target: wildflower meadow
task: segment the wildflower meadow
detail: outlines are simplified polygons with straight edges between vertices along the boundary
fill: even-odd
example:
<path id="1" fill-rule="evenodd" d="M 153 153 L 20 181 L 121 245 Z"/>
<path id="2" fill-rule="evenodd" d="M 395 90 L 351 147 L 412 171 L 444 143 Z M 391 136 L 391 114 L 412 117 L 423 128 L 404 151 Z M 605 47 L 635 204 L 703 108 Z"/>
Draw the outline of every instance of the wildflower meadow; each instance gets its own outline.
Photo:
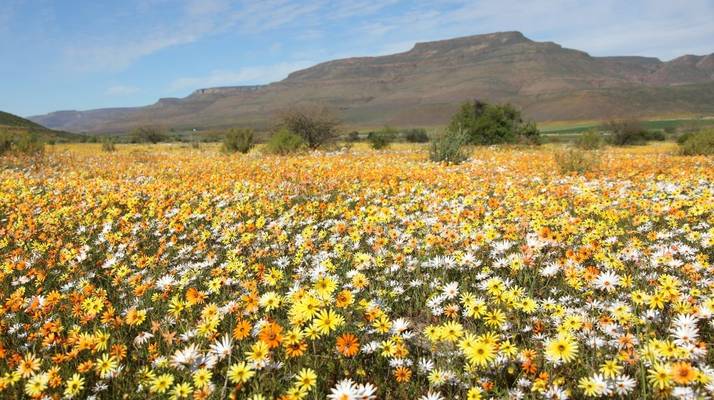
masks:
<path id="1" fill-rule="evenodd" d="M 57 146 L 36 162 L 7 156 L 0 174 L 0 398 L 71 399 L 356 399 L 459 399 L 708 398 L 714 394 L 714 215 L 714 158 L 679 156 L 665 145 L 600 149 L 598 166 L 584 173 L 561 173 L 552 148 L 498 147 L 475 149 L 469 160 L 458 165 L 430 162 L 424 149 L 403 145 L 382 151 L 363 149 L 278 156 L 254 153 L 228 155 L 210 147 L 121 145 L 116 152 L 103 153 L 88 144 Z"/>

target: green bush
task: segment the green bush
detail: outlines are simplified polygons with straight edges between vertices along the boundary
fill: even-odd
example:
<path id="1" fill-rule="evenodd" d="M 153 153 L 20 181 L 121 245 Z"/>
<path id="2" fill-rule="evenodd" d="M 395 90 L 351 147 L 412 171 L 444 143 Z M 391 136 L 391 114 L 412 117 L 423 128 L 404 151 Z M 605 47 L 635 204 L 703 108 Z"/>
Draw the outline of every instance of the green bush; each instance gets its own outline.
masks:
<path id="1" fill-rule="evenodd" d="M 375 132 L 370 132 L 367 137 L 367 139 L 373 149 L 378 150 L 386 148 L 394 141 L 398 133 L 397 130 L 386 125 L 382 130 Z"/>
<path id="2" fill-rule="evenodd" d="M 107 152 L 112 152 L 116 151 L 116 147 L 114 142 L 111 138 L 107 138 L 102 141 L 102 145 L 101 147 L 102 151 Z"/>
<path id="3" fill-rule="evenodd" d="M 575 148 L 567 148 L 569 149 L 555 152 L 555 160 L 560 172 L 565 174 L 572 173 L 582 174 L 594 170 L 599 164 L 599 158 L 597 152 L 591 151 L 586 151 Z"/>
<path id="4" fill-rule="evenodd" d="M 680 146 L 680 154 L 689 156 L 698 155 L 714 155 L 714 129 L 691 134 Z"/>
<path id="5" fill-rule="evenodd" d="M 300 150 L 305 146 L 305 142 L 302 137 L 289 131 L 284 127 L 273 134 L 265 146 L 265 149 L 267 153 L 282 155 L 294 153 Z"/>
<path id="6" fill-rule="evenodd" d="M 246 154 L 254 147 L 254 130 L 247 128 L 242 129 L 230 129 L 225 135 L 223 143 L 222 150 L 227 153 L 233 153 L 238 152 Z"/>
<path id="7" fill-rule="evenodd" d="M 602 130 L 610 133 L 608 140 L 610 144 L 617 146 L 638 145 L 645 144 L 649 141 L 663 141 L 667 138 L 664 133 L 659 131 L 649 131 L 645 129 L 641 122 L 637 120 L 613 120 L 603 125 Z"/>
<path id="8" fill-rule="evenodd" d="M 467 149 L 469 138 L 464 132 L 453 132 L 447 131 L 447 132 L 434 139 L 432 142 L 429 155 L 431 160 L 435 162 L 444 162 L 456 164 L 466 161 L 469 157 Z"/>
<path id="9" fill-rule="evenodd" d="M 350 142 L 356 142 L 360 140 L 360 137 L 359 132 L 355 131 L 351 131 L 347 136 L 347 141 Z"/>
<path id="10" fill-rule="evenodd" d="M 44 143 L 36 133 L 30 133 L 28 134 L 23 134 L 18 137 L 15 143 L 15 148 L 18 152 L 33 156 L 41 154 L 44 152 Z"/>
<path id="11" fill-rule="evenodd" d="M 168 141 L 170 138 L 165 132 L 163 128 L 156 126 L 143 126 L 137 128 L 133 130 L 130 136 L 132 143 L 150 143 L 155 144 L 161 142 Z"/>
<path id="12" fill-rule="evenodd" d="M 685 143 L 688 139 L 694 135 L 694 132 L 685 132 L 680 134 L 679 134 L 676 139 L 677 144 L 681 145 Z"/>
<path id="13" fill-rule="evenodd" d="M 534 123 L 524 121 L 519 110 L 509 104 L 497 105 L 489 104 L 475 100 L 462 104 L 461 109 L 453 116 L 448 128 L 450 132 L 463 132 L 467 135 L 470 144 L 479 145 L 489 145 L 505 143 L 539 143 L 540 133 Z"/>
<path id="14" fill-rule="evenodd" d="M 280 118 L 279 128 L 284 128 L 301 137 L 305 145 L 311 149 L 316 149 L 338 138 L 338 129 L 341 122 L 329 108 L 318 105 L 303 105 L 301 106 L 295 106 L 281 113 Z"/>
<path id="15" fill-rule="evenodd" d="M 414 143 L 425 143 L 429 142 L 429 137 L 425 129 L 421 128 L 415 128 L 413 129 L 409 129 L 404 132 L 404 137 L 407 142 Z"/>
<path id="16" fill-rule="evenodd" d="M 0 156 L 10 151 L 12 147 L 13 143 L 13 136 L 8 132 L 4 131 L 0 131 Z"/>
<path id="17" fill-rule="evenodd" d="M 580 135 L 576 140 L 575 143 L 578 148 L 585 150 L 593 150 L 600 149 L 604 144 L 604 137 L 598 131 L 593 129 L 594 130 L 589 130 Z"/>

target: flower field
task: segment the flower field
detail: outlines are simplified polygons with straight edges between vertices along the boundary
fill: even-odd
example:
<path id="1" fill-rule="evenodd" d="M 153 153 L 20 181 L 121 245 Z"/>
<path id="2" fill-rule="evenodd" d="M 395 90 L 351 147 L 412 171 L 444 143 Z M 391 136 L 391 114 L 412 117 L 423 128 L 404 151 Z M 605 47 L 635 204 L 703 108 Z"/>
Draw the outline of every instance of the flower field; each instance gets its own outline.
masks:
<path id="1" fill-rule="evenodd" d="M 470 161 L 454 167 L 428 162 L 423 148 L 287 156 L 223 155 L 210 148 L 196 150 L 176 146 L 124 147 L 115 153 L 103 153 L 86 145 L 53 149 L 36 166 L 9 159 L 0 173 L 0 398 L 92 398 L 376 399 L 587 398 L 709 398 L 714 390 L 714 159 L 675 156 L 664 146 L 604 150 L 599 170 L 583 175 L 559 174 L 552 148 L 477 149 Z"/>

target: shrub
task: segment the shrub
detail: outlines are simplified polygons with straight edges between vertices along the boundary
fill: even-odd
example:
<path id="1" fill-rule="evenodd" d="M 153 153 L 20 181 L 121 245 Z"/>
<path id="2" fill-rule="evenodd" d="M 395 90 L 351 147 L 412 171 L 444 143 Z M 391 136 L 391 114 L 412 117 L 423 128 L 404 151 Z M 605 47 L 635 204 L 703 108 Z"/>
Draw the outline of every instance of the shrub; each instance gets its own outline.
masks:
<path id="1" fill-rule="evenodd" d="M 111 138 L 107 138 L 102 141 L 101 149 L 105 152 L 112 152 L 116 151 L 116 147 L 114 142 Z"/>
<path id="2" fill-rule="evenodd" d="M 15 149 L 19 152 L 32 156 L 42 154 L 44 151 L 44 143 L 36 133 L 27 133 L 19 136 L 15 143 Z"/>
<path id="3" fill-rule="evenodd" d="M 404 132 L 404 136 L 407 142 L 414 143 L 424 143 L 429 142 L 429 137 L 425 129 L 421 128 L 416 128 L 414 129 L 410 129 Z"/>
<path id="4" fill-rule="evenodd" d="M 555 155 L 555 161 L 561 173 L 575 173 L 582 174 L 593 170 L 599 165 L 599 158 L 597 152 L 583 150 L 575 148 L 568 148 L 568 149 L 556 152 Z"/>
<path id="5" fill-rule="evenodd" d="M 10 151 L 12 147 L 13 142 L 13 138 L 11 134 L 8 132 L 4 131 L 0 131 L 0 156 Z"/>
<path id="6" fill-rule="evenodd" d="M 243 128 L 241 129 L 230 129 L 225 135 L 223 143 L 222 150 L 227 153 L 233 153 L 238 152 L 246 154 L 254 147 L 254 131 L 249 128 Z"/>
<path id="7" fill-rule="evenodd" d="M 371 147 L 376 150 L 387 148 L 395 138 L 398 132 L 395 129 L 388 126 L 385 126 L 382 130 L 375 132 L 370 132 L 367 137 Z"/>
<path id="8" fill-rule="evenodd" d="M 356 142 L 360 140 L 360 137 L 359 132 L 355 131 L 351 131 L 347 136 L 347 141 L 352 142 Z"/>
<path id="9" fill-rule="evenodd" d="M 265 146 L 266 152 L 280 155 L 284 155 L 296 152 L 303 148 L 305 146 L 305 142 L 301 136 L 295 134 L 284 128 L 282 128 L 273 134 Z"/>
<path id="10" fill-rule="evenodd" d="M 327 107 L 319 106 L 301 106 L 292 108 L 284 112 L 280 116 L 280 122 L 278 128 L 285 128 L 289 131 L 300 136 L 308 148 L 312 149 L 316 149 L 325 144 L 338 138 L 338 129 L 340 122 L 335 116 Z"/>
<path id="11" fill-rule="evenodd" d="M 469 139 L 468 135 L 461 131 L 457 132 L 453 132 L 447 131 L 447 132 L 434 139 L 432 142 L 429 155 L 431 160 L 435 162 L 444 162 L 457 164 L 467 160 L 469 156 L 466 150 Z"/>
<path id="12" fill-rule="evenodd" d="M 488 145 L 504 143 L 539 143 L 540 133 L 534 123 L 524 121 L 519 110 L 509 104 L 493 105 L 476 100 L 462 104 L 461 109 L 453 116 L 448 128 L 451 132 L 464 131 L 472 145 Z"/>
<path id="13" fill-rule="evenodd" d="M 608 122 L 602 126 L 602 130 L 610 133 L 608 140 L 611 144 L 619 146 L 646 144 L 649 140 L 662 141 L 666 139 L 665 133 L 658 131 L 649 131 L 645 129 L 640 121 L 636 120 L 614 120 Z"/>
<path id="14" fill-rule="evenodd" d="M 595 150 L 601 148 L 604 144 L 604 137 L 598 131 L 593 129 L 594 130 L 589 130 L 580 135 L 576 140 L 575 143 L 578 148 L 585 150 Z"/>
<path id="15" fill-rule="evenodd" d="M 689 156 L 696 155 L 714 155 L 714 129 L 708 130 L 689 135 L 687 139 L 680 145 L 680 154 Z"/>
<path id="16" fill-rule="evenodd" d="M 155 126 L 142 126 L 144 127 L 139 127 L 133 130 L 131 134 L 131 139 L 132 143 L 146 143 L 146 142 L 154 144 L 165 141 L 166 141 L 170 138 L 161 127 Z"/>

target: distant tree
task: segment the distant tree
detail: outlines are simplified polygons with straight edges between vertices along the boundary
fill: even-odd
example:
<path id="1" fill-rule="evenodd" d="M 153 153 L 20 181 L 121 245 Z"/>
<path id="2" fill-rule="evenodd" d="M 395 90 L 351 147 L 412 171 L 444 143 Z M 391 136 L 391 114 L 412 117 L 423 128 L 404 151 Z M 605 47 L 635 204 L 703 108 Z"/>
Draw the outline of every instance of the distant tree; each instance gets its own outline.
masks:
<path id="1" fill-rule="evenodd" d="M 131 136 L 132 142 L 137 143 L 146 143 L 146 142 L 154 144 L 168 140 L 169 136 L 166 134 L 164 129 L 158 126 L 141 126 L 133 130 L 130 136 Z"/>
<path id="2" fill-rule="evenodd" d="M 429 137 L 425 129 L 421 128 L 415 128 L 404 131 L 404 136 L 407 142 L 414 143 L 424 143 L 429 142 Z"/>
<path id="3" fill-rule="evenodd" d="M 600 128 L 609 134 L 609 142 L 614 145 L 620 146 L 644 144 L 648 141 L 654 140 L 661 141 L 665 139 L 664 133 L 657 131 L 648 131 L 644 126 L 641 121 L 634 119 L 626 119 L 622 120 L 615 120 L 609 121 Z"/>
<path id="4" fill-rule="evenodd" d="M 10 151 L 12 147 L 13 143 L 13 136 L 8 132 L 4 130 L 0 130 L 0 155 Z"/>
<path id="5" fill-rule="evenodd" d="M 518 142 L 537 143 L 540 136 L 540 133 L 534 123 L 524 121 L 520 111 L 510 104 L 489 104 L 475 100 L 463 104 L 458 112 L 453 116 L 448 128 L 449 132 L 464 132 L 469 139 L 470 144 L 481 145 L 487 145 Z"/>
<path id="6" fill-rule="evenodd" d="M 338 128 L 341 122 L 333 113 L 331 110 L 323 106 L 312 105 L 310 106 L 296 106 L 285 111 L 280 114 L 279 128 L 285 128 L 291 132 L 301 137 L 309 149 L 316 149 L 325 144 L 338 138 Z"/>

